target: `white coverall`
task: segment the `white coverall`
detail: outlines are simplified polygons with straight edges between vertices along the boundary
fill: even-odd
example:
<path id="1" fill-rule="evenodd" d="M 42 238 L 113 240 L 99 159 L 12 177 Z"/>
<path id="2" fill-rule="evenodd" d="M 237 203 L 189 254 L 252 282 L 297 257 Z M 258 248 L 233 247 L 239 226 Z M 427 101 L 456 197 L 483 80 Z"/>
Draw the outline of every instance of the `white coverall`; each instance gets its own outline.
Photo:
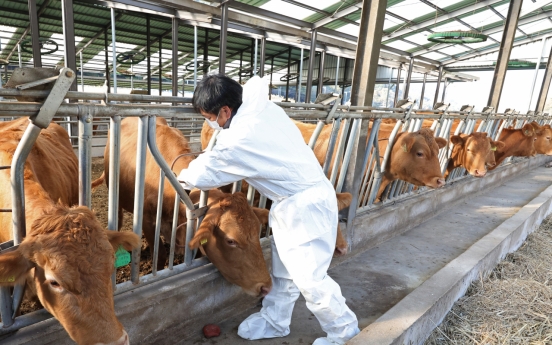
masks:
<path id="1" fill-rule="evenodd" d="M 213 150 L 202 154 L 180 173 L 178 178 L 186 188 L 195 187 L 202 190 L 219 187 L 243 179 L 273 201 L 268 220 L 273 232 L 272 249 L 272 266 L 273 288 L 264 299 L 261 311 L 250 316 L 239 326 L 238 335 L 246 339 L 258 339 L 288 336 L 293 307 L 301 291 L 306 301 L 307 307 L 318 319 L 328 338 L 318 338 L 315 344 L 343 344 L 359 332 L 357 318 L 345 303 L 339 285 L 326 274 L 335 249 L 338 212 L 335 191 L 323 172 L 311 149 L 306 145 L 299 130 L 280 107 L 268 100 L 268 83 L 258 77 L 252 77 L 244 86 L 242 103 L 229 128 L 220 132 Z"/>

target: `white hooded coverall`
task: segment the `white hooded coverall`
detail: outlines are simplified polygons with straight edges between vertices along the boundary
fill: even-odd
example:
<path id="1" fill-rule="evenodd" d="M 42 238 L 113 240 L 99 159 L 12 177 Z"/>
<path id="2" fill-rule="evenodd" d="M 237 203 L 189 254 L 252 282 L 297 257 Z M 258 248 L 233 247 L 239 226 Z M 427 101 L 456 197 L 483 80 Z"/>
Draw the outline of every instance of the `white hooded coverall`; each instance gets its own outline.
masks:
<path id="1" fill-rule="evenodd" d="M 261 311 L 250 316 L 239 325 L 238 334 L 247 340 L 288 336 L 293 306 L 301 292 L 304 296 L 308 308 L 317 318 L 328 337 L 317 340 L 316 344 L 343 344 L 359 332 L 356 316 L 346 305 L 339 286 L 327 273 L 334 252 L 338 219 L 337 201 L 333 187 L 324 174 L 311 149 L 306 145 L 300 132 L 282 109 L 268 100 L 268 83 L 258 77 L 252 77 L 244 86 L 242 103 L 229 128 L 220 132 L 213 150 L 202 154 L 180 173 L 178 180 L 184 182 L 185 188 L 195 187 L 202 190 L 219 187 L 244 179 L 259 192 L 273 201 L 268 220 L 273 232 L 272 249 L 272 268 L 273 288 L 264 299 Z"/>

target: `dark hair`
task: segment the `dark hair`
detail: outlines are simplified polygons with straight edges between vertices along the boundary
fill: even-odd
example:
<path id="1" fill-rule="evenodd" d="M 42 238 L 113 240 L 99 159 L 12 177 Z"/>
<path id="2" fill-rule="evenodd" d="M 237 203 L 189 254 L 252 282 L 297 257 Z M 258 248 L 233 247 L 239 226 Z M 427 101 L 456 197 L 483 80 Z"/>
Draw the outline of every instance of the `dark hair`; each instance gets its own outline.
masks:
<path id="1" fill-rule="evenodd" d="M 204 77 L 198 84 L 194 92 L 192 101 L 194 108 L 197 112 L 203 111 L 212 114 L 217 114 L 223 106 L 227 106 L 236 111 L 242 103 L 242 87 L 239 83 L 223 74 L 212 74 Z"/>

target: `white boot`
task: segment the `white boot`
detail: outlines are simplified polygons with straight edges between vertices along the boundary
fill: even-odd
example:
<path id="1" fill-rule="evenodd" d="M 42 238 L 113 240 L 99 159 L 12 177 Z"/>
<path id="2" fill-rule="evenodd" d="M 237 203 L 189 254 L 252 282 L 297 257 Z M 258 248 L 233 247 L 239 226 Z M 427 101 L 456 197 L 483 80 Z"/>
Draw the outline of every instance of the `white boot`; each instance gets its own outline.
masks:
<path id="1" fill-rule="evenodd" d="M 239 326 L 238 331 L 238 335 L 243 338 L 249 340 L 255 340 L 267 338 L 283 337 L 288 335 L 290 331 L 289 327 L 284 328 L 279 330 L 272 325 L 269 321 L 262 316 L 261 312 L 258 312 L 251 315 L 242 322 Z"/>
<path id="2" fill-rule="evenodd" d="M 340 342 L 335 342 L 325 337 L 320 337 L 322 338 L 317 338 L 313 343 L 312 345 L 340 345 L 345 344 Z"/>

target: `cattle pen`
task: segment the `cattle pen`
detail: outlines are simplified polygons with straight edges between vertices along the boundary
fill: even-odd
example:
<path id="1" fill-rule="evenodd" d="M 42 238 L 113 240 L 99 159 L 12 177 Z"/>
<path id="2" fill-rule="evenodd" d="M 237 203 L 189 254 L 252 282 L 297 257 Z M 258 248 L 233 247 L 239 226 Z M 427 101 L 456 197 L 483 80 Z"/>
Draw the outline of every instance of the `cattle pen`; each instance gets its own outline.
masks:
<path id="1" fill-rule="evenodd" d="M 270 280 L 272 233 L 267 220 L 272 201 L 244 180 L 210 191 L 186 191 L 176 176 L 195 159 L 216 147 L 219 131 L 210 129 L 192 104 L 192 95 L 202 77 L 215 73 L 225 74 L 241 84 L 259 76 L 268 87 L 268 98 L 291 119 L 335 190 L 340 212 L 335 251 L 328 274 L 339 283 L 349 306 L 357 315 L 361 332 L 346 344 L 423 344 L 474 280 L 489 273 L 506 254 L 514 252 L 552 211 L 552 117 L 546 103 L 552 78 L 552 4 L 541 1 L 451 1 L 447 6 L 432 0 L 303 0 L 135 0 L 0 0 L 0 226 L 0 258 L 22 256 L 38 215 L 47 214 L 52 207 L 36 202 L 29 186 L 55 180 L 50 187 L 73 195 L 76 207 L 94 211 L 104 236 L 128 235 L 141 243 L 109 247 L 115 255 L 85 257 L 69 266 L 70 270 L 115 260 L 115 271 L 106 271 L 103 301 L 114 302 L 112 324 L 120 323 L 122 335 L 108 345 L 149 344 L 255 344 L 236 335 L 239 323 L 259 307 Z M 13 273 L 3 277 L 0 263 L 0 344 L 72 344 L 76 341 L 64 318 L 35 288 L 41 284 L 60 292 L 59 284 L 37 259 L 28 261 L 23 279 Z M 290 336 L 261 341 L 262 345 L 309 344 L 325 334 L 301 297 L 292 317 Z M 226 263 L 233 254 L 221 249 L 225 233 L 218 221 L 234 207 L 241 211 L 239 232 L 255 234 L 239 266 Z M 506 72 L 532 73 L 531 83 L 516 85 L 518 99 L 506 96 Z M 75 167 L 67 168 L 65 160 L 42 151 L 41 140 L 66 148 Z M 222 336 L 207 340 L 201 328 L 212 323 L 220 325 Z M 482 84 L 489 100 L 465 94 L 469 84 Z M 519 52 L 529 45 L 538 45 L 538 57 L 528 59 Z M 43 159 L 63 174 L 40 179 L 51 170 L 40 168 Z M 49 195 L 51 204 L 62 205 L 62 197 Z M 63 142 L 56 142 L 52 127 L 62 133 Z M 95 329 L 110 328 L 98 318 Z M 481 71 L 492 71 L 492 80 L 482 77 Z M 29 310 L 23 302 L 41 300 Z M 76 297 L 84 289 L 65 289 Z"/>

